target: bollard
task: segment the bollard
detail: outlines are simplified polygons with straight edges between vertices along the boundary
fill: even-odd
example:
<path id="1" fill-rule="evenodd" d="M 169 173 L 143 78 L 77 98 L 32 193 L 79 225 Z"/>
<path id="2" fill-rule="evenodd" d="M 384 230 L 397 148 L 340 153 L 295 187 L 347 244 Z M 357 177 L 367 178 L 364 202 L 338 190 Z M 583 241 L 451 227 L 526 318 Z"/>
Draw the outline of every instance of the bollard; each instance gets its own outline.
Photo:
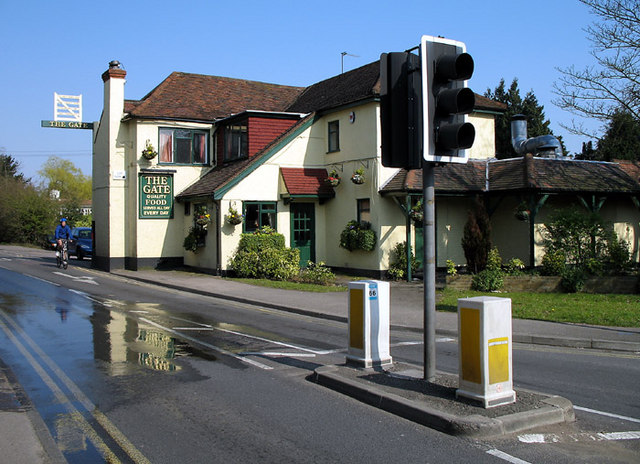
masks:
<path id="1" fill-rule="evenodd" d="M 366 367 L 380 366 L 392 363 L 389 348 L 389 306 L 390 298 L 389 283 L 381 281 L 357 281 L 348 283 L 349 293 L 349 340 L 348 353 L 346 359 L 348 363 L 354 363 Z"/>
<path id="2" fill-rule="evenodd" d="M 472 298 L 458 299 L 459 361 L 459 387 L 455 395 L 479 401 L 487 408 L 515 402 L 516 396 L 513 390 L 512 373 L 512 334 L 511 299 L 503 298 L 481 296 Z"/>

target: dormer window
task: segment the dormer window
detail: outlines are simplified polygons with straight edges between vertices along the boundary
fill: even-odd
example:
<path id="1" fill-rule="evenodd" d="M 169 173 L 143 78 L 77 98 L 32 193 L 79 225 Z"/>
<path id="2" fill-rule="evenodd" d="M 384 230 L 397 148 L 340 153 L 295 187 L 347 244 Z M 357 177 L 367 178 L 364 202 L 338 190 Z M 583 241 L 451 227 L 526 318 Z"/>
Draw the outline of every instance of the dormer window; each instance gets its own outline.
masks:
<path id="1" fill-rule="evenodd" d="M 224 160 L 229 161 L 248 157 L 248 147 L 247 124 L 238 124 L 224 127 L 225 138 L 224 141 Z"/>
<path id="2" fill-rule="evenodd" d="M 200 130 L 165 128 L 159 128 L 159 163 L 190 165 L 202 165 L 208 163 L 208 132 Z"/>

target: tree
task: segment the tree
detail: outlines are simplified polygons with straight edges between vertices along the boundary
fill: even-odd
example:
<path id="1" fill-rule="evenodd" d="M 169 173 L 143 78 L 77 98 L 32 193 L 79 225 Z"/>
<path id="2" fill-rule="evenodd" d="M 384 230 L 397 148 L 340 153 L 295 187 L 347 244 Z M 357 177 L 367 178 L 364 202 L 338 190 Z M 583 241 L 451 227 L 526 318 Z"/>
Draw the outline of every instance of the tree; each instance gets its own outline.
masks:
<path id="1" fill-rule="evenodd" d="M 18 172 L 20 165 L 21 164 L 10 155 L 2 154 L 0 157 L 0 177 L 5 178 L 13 178 L 21 182 L 27 183 L 31 179 L 25 179 L 23 174 Z"/>
<path id="2" fill-rule="evenodd" d="M 507 105 L 507 110 L 500 116 L 496 120 L 496 157 L 501 159 L 518 157 L 512 146 L 511 139 L 511 120 L 514 115 L 519 114 L 524 114 L 528 119 L 528 137 L 534 137 L 542 135 L 553 135 L 550 125 L 550 121 L 546 117 L 544 113 L 544 107 L 540 105 L 535 95 L 532 90 L 527 93 L 523 99 L 521 97 L 517 78 L 514 78 L 510 87 L 506 90 L 504 78 L 502 78 L 498 86 L 493 90 L 487 89 L 484 96 L 495 101 L 501 102 Z M 558 137 L 565 153 L 566 150 L 560 137 Z"/>
<path id="3" fill-rule="evenodd" d="M 629 112 L 623 111 L 617 111 L 613 113 L 604 136 L 598 141 L 596 154 L 600 160 L 607 161 L 611 161 L 615 159 L 636 160 L 640 160 L 640 120 L 634 118 Z"/>
<path id="4" fill-rule="evenodd" d="M 80 169 L 75 166 L 71 161 L 52 156 L 44 164 L 42 168 L 38 173 L 45 181 L 45 188 L 50 192 L 58 190 L 60 198 L 63 202 L 72 202 L 79 204 L 92 198 L 92 184 L 90 176 L 85 176 Z"/>
<path id="5" fill-rule="evenodd" d="M 468 211 L 468 219 L 464 227 L 461 243 L 467 262 L 467 267 L 470 272 L 477 273 L 485 269 L 487 265 L 488 254 L 491 249 L 492 245 L 490 236 L 491 232 L 490 220 L 482 200 L 477 198 L 474 205 L 474 209 Z"/>
<path id="6" fill-rule="evenodd" d="M 617 111 L 622 111 L 631 115 L 636 121 L 640 120 L 640 0 L 579 0 L 589 7 L 599 20 L 586 29 L 587 37 L 592 44 L 591 54 L 595 60 L 595 64 L 580 71 L 573 66 L 559 70 L 562 75 L 559 81 L 553 87 L 558 98 L 554 103 L 580 117 L 592 118 L 604 122 L 609 121 Z M 597 138 L 593 133 L 574 121 L 570 127 L 565 127 L 572 133 Z"/>

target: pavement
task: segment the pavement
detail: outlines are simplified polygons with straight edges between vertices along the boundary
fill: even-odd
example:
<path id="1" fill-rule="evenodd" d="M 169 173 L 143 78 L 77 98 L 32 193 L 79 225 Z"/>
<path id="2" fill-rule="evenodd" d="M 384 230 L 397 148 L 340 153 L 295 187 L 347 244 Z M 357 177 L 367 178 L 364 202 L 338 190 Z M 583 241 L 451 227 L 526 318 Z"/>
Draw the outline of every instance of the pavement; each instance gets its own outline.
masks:
<path id="1" fill-rule="evenodd" d="M 396 364 L 391 368 L 366 369 L 348 365 L 324 366 L 315 370 L 312 380 L 322 385 L 394 414 L 449 434 L 479 438 L 517 432 L 541 426 L 575 421 L 571 403 L 563 397 L 516 389 L 517 399 L 516 404 L 487 409 L 455 399 L 455 390 L 451 376 L 439 372 L 434 384 L 424 383 L 416 366 Z M 260 287 L 228 280 L 217 276 L 180 270 L 158 270 L 144 269 L 139 271 L 113 270 L 113 275 L 150 284 L 314 317 L 348 322 L 347 292 L 316 293 Z M 32 406 L 10 369 L 0 361 L 0 449 L 7 463 L 62 463 L 66 461 L 56 446 L 42 419 Z M 513 342 L 519 343 L 632 352 L 640 352 L 640 328 L 617 328 L 513 319 Z M 391 282 L 390 321 L 392 328 L 401 328 L 419 333 L 423 331 L 423 283 Z M 457 313 L 436 312 L 436 334 L 457 337 Z"/>

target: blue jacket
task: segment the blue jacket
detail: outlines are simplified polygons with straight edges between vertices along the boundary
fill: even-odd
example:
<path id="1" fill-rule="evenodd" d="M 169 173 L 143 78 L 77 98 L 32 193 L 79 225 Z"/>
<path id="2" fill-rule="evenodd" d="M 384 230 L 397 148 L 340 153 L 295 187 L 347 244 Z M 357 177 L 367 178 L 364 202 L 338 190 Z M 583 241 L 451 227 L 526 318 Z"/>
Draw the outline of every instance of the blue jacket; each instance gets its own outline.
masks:
<path id="1" fill-rule="evenodd" d="M 71 239 L 71 228 L 67 225 L 64 226 L 64 227 L 60 224 L 58 224 L 55 231 L 55 239 Z"/>

